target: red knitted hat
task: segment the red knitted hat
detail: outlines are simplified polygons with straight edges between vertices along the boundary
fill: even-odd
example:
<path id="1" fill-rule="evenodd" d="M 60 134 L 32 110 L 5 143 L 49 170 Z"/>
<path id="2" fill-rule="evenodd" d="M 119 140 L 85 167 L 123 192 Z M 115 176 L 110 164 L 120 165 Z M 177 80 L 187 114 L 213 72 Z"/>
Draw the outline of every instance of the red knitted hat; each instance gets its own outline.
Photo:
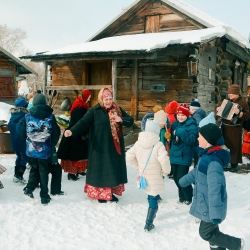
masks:
<path id="1" fill-rule="evenodd" d="M 175 114 L 177 109 L 179 105 L 178 102 L 174 101 L 170 102 L 167 106 L 166 104 L 165 111 L 168 115 L 169 114 Z"/>
<path id="2" fill-rule="evenodd" d="M 181 104 L 178 108 L 177 107 L 176 114 L 182 114 L 188 117 L 190 116 L 189 105 L 187 104 Z"/>

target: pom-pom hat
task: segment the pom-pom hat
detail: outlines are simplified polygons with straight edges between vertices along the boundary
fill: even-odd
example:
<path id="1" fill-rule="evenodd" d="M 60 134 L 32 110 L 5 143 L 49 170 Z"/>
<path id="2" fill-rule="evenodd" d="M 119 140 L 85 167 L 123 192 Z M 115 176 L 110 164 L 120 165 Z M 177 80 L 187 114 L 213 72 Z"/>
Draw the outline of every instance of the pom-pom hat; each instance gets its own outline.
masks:
<path id="1" fill-rule="evenodd" d="M 48 104 L 46 102 L 46 98 L 43 94 L 39 94 L 39 93 L 35 95 L 34 94 L 33 100 L 33 104 L 34 106 L 39 105 L 44 105 Z"/>
<path id="2" fill-rule="evenodd" d="M 191 102 L 190 107 L 190 109 L 195 110 L 199 109 L 200 108 L 200 104 L 197 99 L 195 101 Z"/>
<path id="3" fill-rule="evenodd" d="M 174 101 L 170 102 L 165 108 L 165 112 L 168 114 L 175 114 L 177 109 L 179 105 L 178 102 Z"/>
<path id="4" fill-rule="evenodd" d="M 167 117 L 166 113 L 162 110 L 159 111 L 154 114 L 154 119 L 157 119 L 159 122 L 159 124 L 163 124 L 165 125 L 167 121 Z"/>
<path id="5" fill-rule="evenodd" d="M 176 114 L 182 114 L 188 117 L 190 116 L 189 105 L 187 104 L 181 104 L 178 108 L 177 107 Z"/>
<path id="6" fill-rule="evenodd" d="M 156 119 L 153 120 L 149 119 L 146 122 L 145 128 L 145 132 L 151 132 L 156 134 L 159 135 L 160 131 L 160 125 L 158 120 Z"/>

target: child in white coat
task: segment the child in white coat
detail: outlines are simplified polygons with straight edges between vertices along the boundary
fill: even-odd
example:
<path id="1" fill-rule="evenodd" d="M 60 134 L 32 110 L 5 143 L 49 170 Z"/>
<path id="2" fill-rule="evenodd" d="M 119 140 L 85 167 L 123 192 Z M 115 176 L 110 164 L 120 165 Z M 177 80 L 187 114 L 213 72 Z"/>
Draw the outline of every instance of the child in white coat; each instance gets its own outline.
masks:
<path id="1" fill-rule="evenodd" d="M 147 120 L 145 128 L 145 132 L 139 133 L 138 141 L 136 142 L 134 146 L 129 149 L 126 154 L 126 161 L 140 173 L 138 174 L 143 176 L 146 180 L 147 185 L 145 191 L 148 195 L 148 202 L 149 204 L 145 227 L 144 228 L 145 231 L 149 231 L 154 228 L 153 221 L 155 217 L 158 210 L 158 201 L 160 193 L 164 192 L 164 182 L 163 178 L 169 173 L 170 169 L 169 156 L 168 158 L 167 152 L 163 144 L 160 140 L 159 135 L 160 131 L 160 127 L 159 123 L 157 119 L 153 120 Z M 146 164 L 144 172 L 143 170 Z M 147 161 L 148 163 L 146 166 Z"/>

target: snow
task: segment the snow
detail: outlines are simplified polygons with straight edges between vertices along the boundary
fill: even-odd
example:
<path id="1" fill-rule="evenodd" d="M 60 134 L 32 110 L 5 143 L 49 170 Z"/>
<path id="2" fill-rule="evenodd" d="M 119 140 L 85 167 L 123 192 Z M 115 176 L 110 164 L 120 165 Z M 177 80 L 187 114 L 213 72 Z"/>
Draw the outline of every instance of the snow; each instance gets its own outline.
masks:
<path id="1" fill-rule="evenodd" d="M 57 197 L 52 196 L 52 200 L 48 206 L 42 206 L 39 197 L 39 188 L 34 191 L 34 200 L 23 195 L 23 185 L 11 182 L 13 178 L 15 155 L 0 155 L 0 163 L 8 169 L 0 177 L 5 189 L 0 190 L 1 237 L 0 249 L 9 250 L 17 249 L 22 250 L 42 250 L 46 249 L 55 250 L 75 250 L 84 249 L 101 250 L 125 249 L 142 250 L 146 249 L 165 250 L 192 250 L 208 249 L 208 244 L 200 238 L 198 232 L 199 224 L 195 223 L 195 218 L 189 214 L 189 206 L 177 204 L 177 189 L 173 180 L 165 179 L 166 191 L 162 195 L 163 201 L 159 206 L 159 210 L 154 223 L 157 228 L 146 234 L 143 229 L 147 212 L 147 198 L 145 193 L 137 189 L 135 180 L 136 172 L 128 165 L 128 184 L 126 184 L 126 190 L 118 203 L 101 204 L 94 200 L 88 199 L 83 191 L 85 176 L 76 182 L 67 180 L 67 175 L 63 172 L 62 189 L 68 195 Z M 245 239 L 246 243 L 245 249 L 250 249 L 250 175 L 239 175 L 226 172 L 227 188 L 229 198 L 227 219 L 220 225 L 221 230 L 225 233 Z M 28 179 L 29 170 L 26 170 L 24 178 Z"/>
<path id="2" fill-rule="evenodd" d="M 4 120 L 8 122 L 10 118 L 10 109 L 14 107 L 13 105 L 5 104 L 7 103 L 0 102 L 0 120 Z"/>
<path id="3" fill-rule="evenodd" d="M 34 200 L 23 195 L 23 185 L 12 182 L 15 162 L 15 155 L 11 154 L 7 155 L 0 154 L 0 164 L 8 169 L 0 177 L 5 189 L 0 189 L 0 217 L 1 231 L 0 249 L 9 250 L 17 249 L 22 250 L 42 250 L 46 249 L 53 250 L 100 250 L 126 249 L 141 250 L 147 249 L 162 250 L 193 250 L 208 249 L 208 243 L 201 239 L 198 232 L 199 224 L 195 223 L 195 218 L 189 214 L 189 206 L 177 204 L 178 197 L 177 189 L 173 180 L 165 179 L 165 192 L 161 195 L 164 201 L 159 204 L 159 210 L 154 223 L 157 228 L 146 234 L 143 229 L 147 212 L 147 197 L 144 192 L 136 188 L 136 174 L 132 166 L 127 166 L 128 172 L 128 182 L 125 186 L 126 190 L 120 198 L 119 203 L 113 203 L 101 204 L 94 200 L 87 198 L 83 191 L 86 177 L 82 177 L 76 182 L 67 180 L 67 174 L 63 172 L 62 183 L 62 189 L 68 195 L 60 196 L 52 196 L 52 200 L 48 206 L 42 206 L 39 197 L 39 188 L 34 191 Z M 227 218 L 220 226 L 222 232 L 245 239 L 246 244 L 244 249 L 250 249 L 250 174 L 244 175 L 226 172 L 228 199 L 228 211 Z M 4 104 L 0 102 L 0 116 L 6 116 L 9 108 Z M 29 171 L 27 169 L 23 178 L 28 179 Z"/>
<path id="4" fill-rule="evenodd" d="M 214 27 L 205 29 L 197 30 L 174 32 L 149 33 L 145 34 L 126 35 L 122 36 L 110 37 L 102 39 L 95 41 L 72 45 L 50 51 L 42 54 L 44 55 L 65 54 L 78 53 L 101 52 L 135 51 L 145 51 L 149 52 L 158 49 L 167 47 L 170 44 L 191 44 L 204 42 L 208 40 L 226 35 L 234 41 L 238 42 L 240 46 L 245 47 L 250 47 L 249 43 L 244 37 L 234 30 L 228 26 L 224 25 Z"/>

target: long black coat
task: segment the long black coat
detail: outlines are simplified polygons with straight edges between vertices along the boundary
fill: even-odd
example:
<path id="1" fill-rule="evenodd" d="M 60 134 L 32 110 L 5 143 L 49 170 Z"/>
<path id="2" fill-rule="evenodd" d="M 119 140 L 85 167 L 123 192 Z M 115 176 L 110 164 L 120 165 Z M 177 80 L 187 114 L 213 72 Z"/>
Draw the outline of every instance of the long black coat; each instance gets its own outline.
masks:
<path id="1" fill-rule="evenodd" d="M 71 137 L 62 137 L 57 153 L 59 159 L 75 161 L 86 159 L 88 158 L 88 131 L 84 131 L 83 133 L 77 136 Z M 73 110 L 70 121 L 68 129 L 72 127 L 86 114 L 87 110 L 88 109 L 78 107 Z"/>
<path id="2" fill-rule="evenodd" d="M 108 114 L 99 104 L 89 109 L 83 118 L 74 126 L 70 129 L 74 137 L 90 129 L 89 134 L 89 145 L 88 168 L 86 179 L 86 183 L 95 187 L 115 187 L 121 184 L 127 183 L 127 172 L 125 159 L 125 155 L 124 140 L 123 135 L 120 139 L 121 151 L 121 156 L 117 153 L 115 148 L 111 132 L 110 122 Z M 122 113 L 122 125 L 128 127 L 133 126 L 133 118 L 126 113 L 122 108 L 120 108 Z"/>
<path id="3" fill-rule="evenodd" d="M 222 125 L 221 127 L 226 147 L 230 149 L 230 153 L 231 157 L 230 163 L 234 164 L 238 163 L 242 163 L 242 126 L 243 122 L 249 119 L 249 109 L 248 105 L 241 95 L 238 99 L 233 102 L 236 103 L 242 108 L 243 116 L 236 121 L 236 124 L 234 124 L 230 121 L 223 119 L 222 120 Z"/>

